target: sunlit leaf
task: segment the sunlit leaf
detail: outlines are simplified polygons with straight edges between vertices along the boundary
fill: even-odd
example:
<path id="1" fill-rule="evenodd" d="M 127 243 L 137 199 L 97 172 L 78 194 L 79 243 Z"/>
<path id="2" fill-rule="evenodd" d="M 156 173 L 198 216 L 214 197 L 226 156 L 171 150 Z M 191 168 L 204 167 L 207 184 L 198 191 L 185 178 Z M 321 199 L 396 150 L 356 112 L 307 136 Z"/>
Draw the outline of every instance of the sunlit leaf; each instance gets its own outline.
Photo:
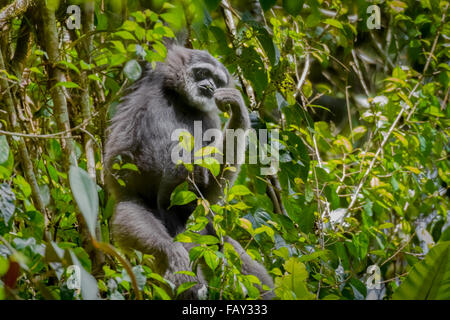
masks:
<path id="1" fill-rule="evenodd" d="M 444 241 L 446 242 L 439 243 L 431 249 L 423 261 L 416 263 L 406 278 L 395 292 L 392 298 L 398 300 L 450 300 L 450 241 Z"/>
<path id="2" fill-rule="evenodd" d="M 10 152 L 9 146 L 7 141 L 6 136 L 2 135 L 1 137 L 0 135 L 0 164 L 1 164 L 5 163 L 8 159 L 9 155 L 9 150 Z"/>
<path id="3" fill-rule="evenodd" d="M 99 202 L 96 184 L 86 171 L 79 167 L 71 166 L 69 173 L 69 177 L 70 185 L 73 195 L 82 214 L 85 220 L 88 227 L 90 233 L 93 238 L 96 238 L 95 230 L 96 226 L 99 207 Z"/>

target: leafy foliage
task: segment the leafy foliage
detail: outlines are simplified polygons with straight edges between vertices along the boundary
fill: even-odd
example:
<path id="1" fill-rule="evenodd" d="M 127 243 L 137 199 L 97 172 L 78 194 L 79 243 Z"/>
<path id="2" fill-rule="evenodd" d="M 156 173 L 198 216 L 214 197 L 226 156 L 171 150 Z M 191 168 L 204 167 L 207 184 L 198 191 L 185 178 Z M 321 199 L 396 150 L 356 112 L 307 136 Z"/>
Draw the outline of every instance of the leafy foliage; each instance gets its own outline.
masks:
<path id="1" fill-rule="evenodd" d="M 196 244 L 189 253 L 193 268 L 204 262 L 210 277 L 208 299 L 229 299 L 260 298 L 258 278 L 242 274 L 239 254 L 224 239 L 227 235 L 239 241 L 252 258 L 264 264 L 274 278 L 276 297 L 282 299 L 448 299 L 449 251 L 449 107 L 449 38 L 448 1 L 387 1 L 295 0 L 225 1 L 195 0 L 157 1 L 117 0 L 104 2 L 92 1 L 93 11 L 86 10 L 81 29 L 68 29 L 66 9 L 69 4 L 84 5 L 86 1 L 47 1 L 55 10 L 56 26 L 40 19 L 43 2 L 8 21 L 2 32 L 0 49 L 0 225 L 0 299 L 173 299 L 196 283 L 190 281 L 177 288 L 157 272 L 155 257 L 139 252 L 123 252 L 112 246 L 109 225 L 115 201 L 104 189 L 103 150 L 105 129 L 127 87 L 166 56 L 165 40 L 184 34 L 189 47 L 208 50 L 233 73 L 250 109 L 254 129 L 279 129 L 279 137 L 272 136 L 258 143 L 279 147 L 279 167 L 274 175 L 261 175 L 262 163 L 244 165 L 234 186 L 228 186 L 220 204 L 208 203 L 195 187 L 193 178 L 178 187 L 171 195 L 171 205 L 197 204 L 185 231 L 176 236 L 176 241 Z M 184 164 L 191 173 L 199 165 L 218 177 L 221 168 L 212 155 L 218 150 L 199 150 L 195 164 Z M 374 4 L 380 9 L 380 29 L 369 28 L 367 6 Z M 79 288 L 70 286 L 70 265 L 79 267 L 82 281 Z M 119 160 L 112 169 L 138 171 L 136 165 Z M 217 236 L 199 235 L 211 218 Z M 184 135 L 179 146 L 190 151 L 194 148 L 191 137 Z M 58 61 L 49 63 L 53 54 L 46 38 L 56 42 Z M 379 278 L 371 281 L 373 265 Z M 196 276 L 191 270 L 185 270 L 186 276 Z M 277 157 L 269 152 L 268 160 Z M 234 19 L 231 25 L 227 13 Z"/>

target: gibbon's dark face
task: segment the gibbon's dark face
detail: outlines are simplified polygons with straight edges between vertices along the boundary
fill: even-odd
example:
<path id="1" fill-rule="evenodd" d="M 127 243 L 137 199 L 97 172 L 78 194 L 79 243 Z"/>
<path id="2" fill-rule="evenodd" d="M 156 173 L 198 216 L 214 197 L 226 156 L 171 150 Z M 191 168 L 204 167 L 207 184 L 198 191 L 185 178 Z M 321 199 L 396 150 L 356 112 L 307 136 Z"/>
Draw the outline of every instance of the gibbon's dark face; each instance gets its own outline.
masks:
<path id="1" fill-rule="evenodd" d="M 204 51 L 176 47 L 173 49 L 169 50 L 166 62 L 168 68 L 177 75 L 176 79 L 172 79 L 169 83 L 174 89 L 187 99 L 188 103 L 193 107 L 204 112 L 210 112 L 216 108 L 214 98 L 214 94 L 216 89 L 230 86 L 231 78 L 225 67 L 208 53 Z"/>

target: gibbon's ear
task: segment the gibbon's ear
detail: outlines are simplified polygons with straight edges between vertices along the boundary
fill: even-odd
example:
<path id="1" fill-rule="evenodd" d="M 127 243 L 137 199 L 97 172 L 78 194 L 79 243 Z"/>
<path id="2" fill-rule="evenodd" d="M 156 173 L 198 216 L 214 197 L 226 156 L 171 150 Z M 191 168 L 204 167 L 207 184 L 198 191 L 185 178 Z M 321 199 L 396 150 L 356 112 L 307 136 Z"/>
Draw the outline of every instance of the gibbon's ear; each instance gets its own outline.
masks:
<path id="1" fill-rule="evenodd" d="M 189 35 L 188 31 L 185 29 L 181 29 L 175 33 L 175 38 L 171 38 L 165 37 L 163 39 L 163 43 L 167 49 L 168 50 L 169 50 L 174 46 L 179 46 L 187 48 L 192 49 L 192 44 L 188 41 Z"/>
<path id="2" fill-rule="evenodd" d="M 162 41 L 167 50 L 167 51 L 171 50 L 173 46 L 177 45 L 177 40 L 174 38 L 163 37 Z"/>
<path id="3" fill-rule="evenodd" d="M 168 50 L 166 59 L 163 65 L 164 83 L 166 87 L 175 89 L 176 90 L 183 90 L 188 76 L 186 73 L 187 66 L 189 65 L 191 59 L 192 53 L 192 49 L 187 49 L 177 45 L 173 45 Z"/>
<path id="4" fill-rule="evenodd" d="M 191 59 L 192 51 L 193 50 L 189 49 L 176 45 L 174 45 L 169 49 L 168 50 L 166 60 L 166 64 L 169 65 L 173 66 L 174 70 L 184 70 L 187 65 L 189 65 Z"/>

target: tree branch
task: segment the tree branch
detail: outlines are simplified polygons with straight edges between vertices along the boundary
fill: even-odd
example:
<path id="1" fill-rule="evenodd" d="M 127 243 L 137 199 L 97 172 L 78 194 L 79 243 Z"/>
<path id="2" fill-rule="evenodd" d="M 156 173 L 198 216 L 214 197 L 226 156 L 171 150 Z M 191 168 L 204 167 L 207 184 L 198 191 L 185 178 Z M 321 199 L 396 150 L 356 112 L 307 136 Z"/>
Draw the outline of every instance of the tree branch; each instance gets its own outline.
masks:
<path id="1" fill-rule="evenodd" d="M 16 1 L 7 6 L 0 13 L 0 30 L 1 30 L 6 26 L 9 21 L 17 17 L 18 17 L 26 12 L 28 8 L 34 5 L 35 0 L 16 0 Z"/>
<path id="2" fill-rule="evenodd" d="M 349 212 L 353 207 L 361 190 L 361 189 L 368 177 L 379 155 L 383 149 L 390 136 L 397 125 L 403 114 L 409 106 L 406 104 L 400 111 L 383 140 L 380 146 L 374 156 L 369 166 L 359 184 L 355 192 L 352 196 L 351 202 L 348 208 Z M 440 35 L 441 29 L 445 21 L 446 13 L 448 5 L 441 19 L 440 27 L 437 32 L 429 55 L 425 65 L 424 69 L 417 82 L 413 89 L 408 95 L 408 99 L 410 99 L 416 91 L 421 84 L 423 80 L 425 74 L 429 66 L 435 50 L 438 39 Z"/>
<path id="3" fill-rule="evenodd" d="M 47 8 L 45 1 L 41 0 L 40 4 L 43 24 L 44 38 L 40 40 L 44 42 L 45 49 L 48 55 L 49 61 L 47 68 L 49 76 L 50 87 L 52 88 L 50 92 L 54 105 L 56 120 L 59 130 L 67 132 L 68 136 L 70 136 L 70 128 L 69 115 L 66 98 L 63 89 L 59 86 L 54 86 L 59 82 L 64 82 L 65 80 L 64 75 L 60 69 L 55 66 L 60 60 L 58 41 L 58 36 L 56 24 L 55 12 Z M 77 165 L 77 161 L 73 139 L 61 140 L 61 142 L 64 152 L 64 166 L 67 172 L 71 164 Z"/>
<path id="4" fill-rule="evenodd" d="M 46 227 L 48 224 L 48 219 L 45 206 L 43 201 L 34 171 L 33 163 L 30 158 L 26 144 L 23 138 L 21 136 L 18 141 L 19 152 L 25 176 L 31 187 L 33 200 L 35 206 L 44 216 Z M 6 103 L 6 107 L 9 115 L 9 122 L 14 131 L 21 131 L 20 125 L 17 120 L 17 116 L 12 95 L 8 87 L 7 81 L 2 77 L 0 77 L 0 85 L 1 89 L 0 91 L 4 93 L 3 97 Z M 0 49 L 0 69 L 5 69 L 2 51 Z M 48 234 L 44 232 L 44 238 L 48 238 Z"/>

